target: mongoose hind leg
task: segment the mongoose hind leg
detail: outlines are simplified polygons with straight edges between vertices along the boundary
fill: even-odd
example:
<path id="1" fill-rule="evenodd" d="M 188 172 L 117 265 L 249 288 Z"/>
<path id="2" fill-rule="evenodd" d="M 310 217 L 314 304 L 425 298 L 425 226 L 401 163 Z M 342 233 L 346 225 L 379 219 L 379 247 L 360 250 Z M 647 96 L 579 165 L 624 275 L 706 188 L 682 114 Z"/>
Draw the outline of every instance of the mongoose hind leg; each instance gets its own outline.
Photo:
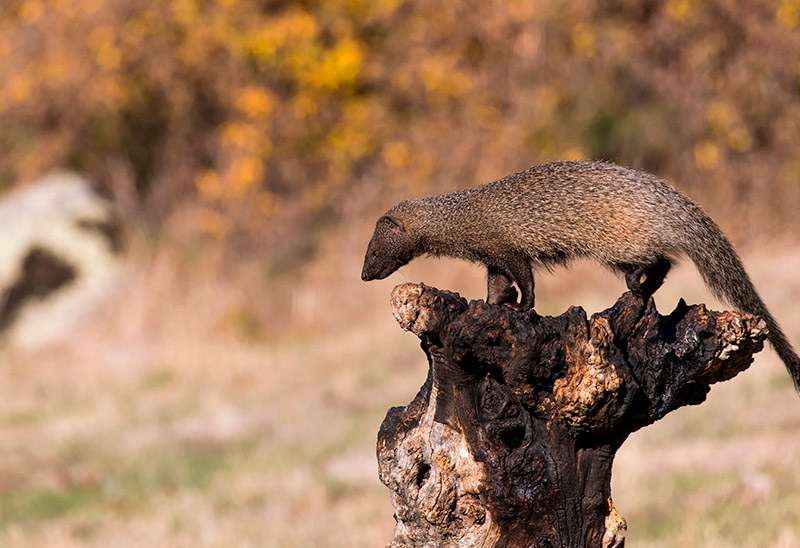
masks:
<path id="1" fill-rule="evenodd" d="M 520 293 L 520 302 L 515 306 L 518 310 L 525 311 L 534 308 L 534 282 L 532 270 L 530 262 L 523 256 L 519 255 L 508 261 L 507 266 L 513 280 L 518 286 Z"/>
<path id="2" fill-rule="evenodd" d="M 629 289 L 636 295 L 643 298 L 649 298 L 655 291 L 659 289 L 672 265 L 668 259 L 661 257 L 653 264 L 634 265 L 624 269 L 626 274 L 626 283 Z"/>

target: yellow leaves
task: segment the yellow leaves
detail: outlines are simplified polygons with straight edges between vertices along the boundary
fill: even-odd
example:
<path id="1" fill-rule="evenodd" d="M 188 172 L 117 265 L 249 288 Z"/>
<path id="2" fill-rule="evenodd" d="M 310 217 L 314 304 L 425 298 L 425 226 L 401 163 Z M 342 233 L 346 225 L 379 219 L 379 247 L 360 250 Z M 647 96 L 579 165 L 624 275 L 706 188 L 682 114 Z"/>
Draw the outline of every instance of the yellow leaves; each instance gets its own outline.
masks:
<path id="1" fill-rule="evenodd" d="M 317 101 L 310 93 L 301 92 L 291 99 L 291 107 L 294 116 L 299 119 L 304 119 L 317 113 L 318 111 L 318 106 Z"/>
<path id="2" fill-rule="evenodd" d="M 324 53 L 322 60 L 314 71 L 312 78 L 314 85 L 320 88 L 335 89 L 351 83 L 356 80 L 362 69 L 364 57 L 364 44 L 358 40 L 348 37 L 339 41 L 334 48 Z"/>
<path id="3" fill-rule="evenodd" d="M 573 28 L 571 40 L 572 40 L 572 49 L 576 56 L 585 59 L 589 59 L 594 55 L 595 51 L 596 36 L 593 28 L 587 23 L 579 23 Z"/>
<path id="4" fill-rule="evenodd" d="M 255 205 L 256 211 L 259 215 L 266 216 L 270 215 L 275 208 L 275 197 L 270 191 L 261 191 L 253 197 L 253 204 Z"/>
<path id="5" fill-rule="evenodd" d="M 70 60 L 63 54 L 59 52 L 45 59 L 42 64 L 41 73 L 44 80 L 50 85 L 56 87 L 65 84 L 69 81 L 69 77 L 71 69 L 70 64 Z"/>
<path id="6" fill-rule="evenodd" d="M 721 100 L 714 100 L 709 106 L 706 111 L 706 119 L 712 131 L 718 133 L 725 133 L 731 126 L 734 119 L 734 113 L 732 105 L 729 102 Z"/>
<path id="7" fill-rule="evenodd" d="M 393 141 L 384 145 L 382 152 L 383 159 L 387 166 L 395 169 L 404 167 L 408 162 L 410 158 L 410 150 L 406 142 L 398 141 Z"/>
<path id="8" fill-rule="evenodd" d="M 667 0 L 666 5 L 666 13 L 670 18 L 679 23 L 685 23 L 690 22 L 692 14 L 692 0 Z"/>
<path id="9" fill-rule="evenodd" d="M 72 0 L 47 0 L 47 7 L 51 10 L 59 11 L 63 11 L 68 10 L 72 8 Z"/>
<path id="10" fill-rule="evenodd" d="M 121 39 L 123 46 L 129 48 L 134 48 L 140 46 L 151 31 L 150 26 L 144 17 L 136 17 L 126 23 L 122 30 Z"/>
<path id="11" fill-rule="evenodd" d="M 261 158 L 254 156 L 244 156 L 235 159 L 229 171 L 228 178 L 231 189 L 234 195 L 241 195 L 247 193 L 255 187 L 256 183 L 260 182 L 264 175 L 265 171 L 265 164 Z"/>
<path id="12" fill-rule="evenodd" d="M 244 51 L 258 60 L 265 62 L 272 62 L 278 49 L 278 44 L 274 39 L 272 34 L 265 29 L 261 29 L 251 33 L 244 38 Z"/>
<path id="13" fill-rule="evenodd" d="M 195 178 L 195 186 L 199 193 L 204 197 L 213 200 L 218 200 L 224 195 L 225 189 L 217 172 L 210 170 L 206 170 L 197 174 Z"/>
<path id="14" fill-rule="evenodd" d="M 78 0 L 72 3 L 76 9 L 80 11 L 81 15 L 92 15 L 98 12 L 102 8 L 105 3 L 105 0 Z"/>
<path id="15" fill-rule="evenodd" d="M 258 138 L 259 132 L 255 127 L 248 123 L 234 122 L 230 122 L 223 126 L 220 133 L 220 141 L 223 146 L 228 147 L 248 148 L 251 143 L 255 142 Z"/>
<path id="16" fill-rule="evenodd" d="M 254 215 L 259 216 L 269 215 L 274 210 L 274 196 L 268 191 L 261 188 L 266 169 L 266 164 L 263 158 L 247 154 L 234 156 L 229 166 L 221 173 L 214 170 L 205 170 L 196 175 L 194 182 L 202 204 L 197 210 L 198 215 L 197 220 L 198 226 L 204 233 L 216 238 L 224 238 L 234 229 L 251 221 Z"/>
<path id="17" fill-rule="evenodd" d="M 257 218 L 268 214 L 274 209 L 274 196 L 264 188 L 268 159 L 272 147 L 269 134 L 262 126 L 256 127 L 253 122 L 263 123 L 276 106 L 278 100 L 269 89 L 251 84 L 242 88 L 233 102 L 235 109 L 249 121 L 231 121 L 221 126 L 216 133 L 220 151 L 216 168 L 197 173 L 194 183 L 203 204 L 198 213 L 197 221 L 200 229 L 209 236 L 216 238 L 224 238 L 234 231 L 240 231 Z"/>
<path id="18" fill-rule="evenodd" d="M 387 167 L 394 171 L 408 173 L 411 177 L 407 180 L 403 180 L 403 185 L 416 194 L 421 194 L 427 191 L 430 183 L 429 179 L 436 167 L 436 159 L 427 151 L 412 151 L 411 147 L 405 141 L 390 141 L 383 146 L 381 153 L 383 160 Z M 393 182 L 400 182 L 400 179 L 394 179 Z"/>
<path id="19" fill-rule="evenodd" d="M 120 50 L 112 45 L 109 44 L 98 50 L 96 59 L 99 65 L 103 68 L 110 71 L 118 69 L 120 66 L 122 58 L 122 54 Z"/>
<path id="20" fill-rule="evenodd" d="M 478 103 L 475 107 L 475 111 L 477 124 L 482 128 L 490 130 L 496 128 L 499 123 L 501 123 L 503 116 L 499 109 L 495 105 L 484 103 Z"/>
<path id="21" fill-rule="evenodd" d="M 317 22 L 311 15 L 304 11 L 300 10 L 294 10 L 286 14 L 281 20 L 279 28 L 288 37 L 299 40 L 305 41 L 309 41 L 316 38 L 319 30 Z"/>
<path id="22" fill-rule="evenodd" d="M 443 101 L 451 97 L 457 97 L 465 94 L 473 87 L 469 77 L 466 73 L 454 68 L 452 60 L 442 58 L 432 57 L 424 60 L 420 68 L 420 76 L 428 97 L 436 102 Z"/>
<path id="23" fill-rule="evenodd" d="M 582 149 L 578 147 L 574 147 L 563 151 L 560 155 L 560 160 L 565 161 L 570 161 L 587 160 L 586 156 Z"/>
<path id="24" fill-rule="evenodd" d="M 719 166 L 720 156 L 718 148 L 712 140 L 707 139 L 696 144 L 694 148 L 694 156 L 697 166 L 701 168 L 710 170 Z"/>
<path id="25" fill-rule="evenodd" d="M 746 152 L 752 148 L 753 141 L 749 131 L 744 127 L 739 114 L 730 102 L 723 100 L 715 100 L 708 107 L 706 113 L 706 120 L 712 133 L 727 140 L 729 148 L 737 152 Z"/>
<path id="26" fill-rule="evenodd" d="M 294 9 L 274 19 L 267 27 L 272 35 L 274 41 L 280 44 L 284 44 L 290 41 L 310 41 L 316 38 L 319 30 L 317 22 L 312 16 L 302 9 Z"/>
<path id="27" fill-rule="evenodd" d="M 535 12 L 535 3 L 528 0 L 512 0 L 508 2 L 508 9 L 511 16 L 518 22 L 525 22 L 531 19 Z"/>
<path id="28" fill-rule="evenodd" d="M 555 115 L 561 99 L 561 95 L 558 89 L 552 85 L 544 84 L 537 87 L 534 91 L 534 99 L 533 101 L 540 115 L 545 118 L 550 118 Z"/>
<path id="29" fill-rule="evenodd" d="M 372 147 L 371 139 L 369 134 L 352 125 L 344 124 L 337 124 L 329 134 L 328 142 L 336 151 L 343 152 L 349 159 L 357 159 L 366 156 L 370 151 Z"/>
<path id="30" fill-rule="evenodd" d="M 744 127 L 733 127 L 728 134 L 728 141 L 731 149 L 737 152 L 747 152 L 752 148 L 753 140 L 749 132 Z"/>
<path id="31" fill-rule="evenodd" d="M 196 213 L 197 217 L 197 223 L 202 231 L 213 238 L 220 240 L 225 238 L 229 233 L 232 227 L 231 222 L 228 216 L 224 215 L 218 211 L 208 207 L 202 207 L 197 209 Z"/>
<path id="32" fill-rule="evenodd" d="M 195 0 L 173 0 L 170 5 L 170 8 L 176 20 L 186 27 L 190 27 L 197 22 L 198 16 L 199 8 Z"/>
<path id="33" fill-rule="evenodd" d="M 266 171 L 265 160 L 271 151 L 271 145 L 268 135 L 263 135 L 252 125 L 244 123 L 229 123 L 224 127 L 221 137 L 221 142 L 229 158 L 229 164 L 221 184 L 230 189 L 234 195 L 246 193 L 262 180 Z M 204 181 L 214 195 L 219 196 L 214 180 Z M 198 185 L 198 190 L 204 191 Z"/>
<path id="34" fill-rule="evenodd" d="M 724 99 L 718 99 L 711 102 L 707 108 L 705 115 L 709 130 L 712 136 L 697 143 L 694 148 L 694 157 L 696 165 L 701 169 L 712 170 L 720 165 L 725 148 L 720 149 L 720 142 L 730 150 L 741 153 L 751 150 L 753 146 L 753 139 L 750 133 L 743 124 L 741 117 L 734 104 Z"/>
<path id="35" fill-rule="evenodd" d="M 319 30 L 316 20 L 305 11 L 298 9 L 294 9 L 282 15 L 263 22 L 258 28 L 247 35 L 245 39 L 245 49 L 257 59 L 272 63 L 278 51 L 285 49 L 291 50 L 299 45 L 311 43 L 316 38 Z"/>
<path id="36" fill-rule="evenodd" d="M 800 0 L 782 0 L 776 12 L 776 19 L 781 26 L 788 29 L 792 29 L 796 27 L 800 21 Z"/>
<path id="37" fill-rule="evenodd" d="M 313 17 L 301 9 L 292 9 L 285 13 L 272 17 L 245 35 L 241 42 L 243 51 L 261 63 L 264 68 L 278 69 L 282 74 L 298 84 L 297 100 L 292 104 L 295 117 L 303 119 L 317 112 L 316 99 L 309 90 L 319 90 L 326 93 L 337 92 L 350 86 L 357 81 L 363 69 L 366 52 L 366 44 L 351 36 L 346 36 L 327 47 L 319 37 L 319 25 Z M 262 97 L 262 106 L 266 105 Z"/>
<path id="38" fill-rule="evenodd" d="M 349 171 L 353 162 L 365 157 L 375 149 L 374 135 L 371 130 L 371 120 L 374 113 L 374 106 L 358 100 L 352 100 L 345 103 L 340 122 L 334 124 L 328 135 L 326 144 L 328 149 L 328 155 L 333 165 L 333 170 L 340 176 L 345 176 Z"/>
<path id="39" fill-rule="evenodd" d="M 0 167 L 17 175 L 22 156 L 31 158 L 32 170 L 74 156 L 90 165 L 104 165 L 103 154 L 130 155 L 137 171 L 180 190 L 171 194 L 193 196 L 198 228 L 211 236 L 223 238 L 253 223 L 261 216 L 274 214 L 282 197 L 272 193 L 269 175 L 273 162 L 292 167 L 287 179 L 312 171 L 316 177 L 297 185 L 312 188 L 328 185 L 329 190 L 318 194 L 325 199 L 353 174 L 355 164 L 373 153 L 380 162 L 383 136 L 376 126 L 393 122 L 385 104 L 373 105 L 358 91 L 370 51 L 359 35 L 361 21 L 373 23 L 391 14 L 403 0 L 360 0 L 349 7 L 285 2 L 267 6 L 255 0 L 13 0 L 13 9 L 0 9 L 0 55 L 12 58 L 0 75 L 0 114 L 24 128 L 30 122 L 33 141 L 44 142 L 52 125 L 41 112 L 52 108 L 58 120 L 69 120 L 71 115 L 85 121 L 53 139 L 87 140 L 80 132 L 84 126 L 92 128 L 91 145 L 69 143 L 69 151 L 29 154 L 20 137 Z M 295 200 L 301 201 L 304 189 L 284 191 Z M 48 109 L 38 108 L 40 96 L 48 99 Z M 402 162 L 402 150 L 397 148 L 392 161 Z M 407 160 L 414 169 L 420 162 L 414 157 Z M 135 153 L 120 149 L 130 142 Z M 178 175 L 159 178 L 171 169 Z M 14 134 L 28 136 L 15 127 Z M 23 25 L 36 26 L 33 33 Z"/>
<path id="40" fill-rule="evenodd" d="M 94 53 L 96 61 L 101 68 L 111 71 L 119 69 L 122 59 L 122 51 L 114 44 L 115 36 L 114 30 L 110 27 L 106 26 L 102 26 L 94 29 L 89 36 L 89 44 Z"/>
<path id="41" fill-rule="evenodd" d="M 24 103 L 31 97 L 33 89 L 33 82 L 27 73 L 21 73 L 12 76 L 8 82 L 6 89 L 6 98 L 10 103 L 15 104 Z"/>
<path id="42" fill-rule="evenodd" d="M 714 59 L 723 54 L 728 45 L 728 39 L 722 31 L 710 31 L 687 45 L 682 54 L 687 66 L 691 70 L 704 72 L 715 63 Z"/>

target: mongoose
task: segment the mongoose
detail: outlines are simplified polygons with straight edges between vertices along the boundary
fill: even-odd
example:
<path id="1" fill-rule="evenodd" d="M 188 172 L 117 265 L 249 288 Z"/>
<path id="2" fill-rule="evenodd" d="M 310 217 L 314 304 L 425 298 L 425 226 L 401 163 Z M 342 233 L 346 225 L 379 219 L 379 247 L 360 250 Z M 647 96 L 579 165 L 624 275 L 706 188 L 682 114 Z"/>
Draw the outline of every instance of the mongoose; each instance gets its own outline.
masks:
<path id="1" fill-rule="evenodd" d="M 800 359 L 761 299 L 732 246 L 715 222 L 693 201 L 653 175 L 609 163 L 582 161 L 543 164 L 478 187 L 443 195 L 403 201 L 382 216 L 369 243 L 362 272 L 363 281 L 384 278 L 422 254 L 462 258 L 485 264 L 488 271 L 488 303 L 507 304 L 526 311 L 534 305 L 533 266 L 551 267 L 581 257 L 589 257 L 624 275 L 629 290 L 646 299 L 660 287 L 674 260 L 685 254 L 694 262 L 711 291 L 741 310 L 764 318 L 769 331 L 768 339 L 790 372 L 796 388 L 800 391 Z M 519 288 L 520 299 L 517 304 L 512 282 Z"/>

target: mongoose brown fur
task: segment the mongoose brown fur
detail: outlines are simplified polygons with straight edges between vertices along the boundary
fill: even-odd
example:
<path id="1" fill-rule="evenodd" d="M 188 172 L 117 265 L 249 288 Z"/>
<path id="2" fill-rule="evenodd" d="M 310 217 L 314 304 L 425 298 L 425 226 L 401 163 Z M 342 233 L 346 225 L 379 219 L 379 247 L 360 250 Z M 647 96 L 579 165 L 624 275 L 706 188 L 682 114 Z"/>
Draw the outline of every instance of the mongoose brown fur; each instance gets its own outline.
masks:
<path id="1" fill-rule="evenodd" d="M 563 264 L 580 257 L 589 257 L 624 275 L 629 289 L 646 299 L 658 289 L 675 260 L 684 254 L 692 260 L 713 293 L 743 311 L 763 317 L 769 330 L 768 339 L 790 372 L 796 388 L 800 391 L 800 359 L 758 294 L 733 247 L 715 222 L 693 201 L 653 175 L 608 163 L 582 161 L 543 164 L 478 187 L 443 195 L 400 202 L 379 219 L 366 253 L 361 279 L 366 281 L 384 278 L 422 254 L 456 257 L 485 264 L 488 270 L 488 303 L 507 304 L 526 311 L 534 305 L 534 285 L 532 267 Z M 519 288 L 520 299 L 518 304 L 512 282 Z"/>

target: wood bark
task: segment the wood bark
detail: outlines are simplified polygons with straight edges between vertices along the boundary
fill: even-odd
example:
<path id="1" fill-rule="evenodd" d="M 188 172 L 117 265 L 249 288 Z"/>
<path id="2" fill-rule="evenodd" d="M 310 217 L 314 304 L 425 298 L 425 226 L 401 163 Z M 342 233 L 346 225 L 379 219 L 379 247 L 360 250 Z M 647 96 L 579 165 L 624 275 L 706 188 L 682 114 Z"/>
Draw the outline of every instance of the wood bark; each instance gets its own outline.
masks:
<path id="1" fill-rule="evenodd" d="M 390 490 L 397 524 L 389 548 L 426 547 L 623 547 L 626 521 L 615 511 L 609 485 L 614 456 L 629 434 L 654 422 L 680 407 L 704 402 L 710 384 L 726 380 L 747 368 L 766 337 L 766 327 L 760 318 L 737 312 L 711 312 L 702 305 L 688 306 L 681 300 L 669 316 L 659 315 L 651 298 L 647 302 L 627 292 L 610 308 L 589 318 L 580 307 L 572 307 L 559 317 L 545 317 L 479 301 L 468 302 L 458 295 L 419 284 L 403 284 L 393 289 L 392 310 L 401 327 L 418 335 L 430 366 L 427 379 L 410 405 L 390 409 L 381 427 L 377 447 L 380 479 Z"/>

